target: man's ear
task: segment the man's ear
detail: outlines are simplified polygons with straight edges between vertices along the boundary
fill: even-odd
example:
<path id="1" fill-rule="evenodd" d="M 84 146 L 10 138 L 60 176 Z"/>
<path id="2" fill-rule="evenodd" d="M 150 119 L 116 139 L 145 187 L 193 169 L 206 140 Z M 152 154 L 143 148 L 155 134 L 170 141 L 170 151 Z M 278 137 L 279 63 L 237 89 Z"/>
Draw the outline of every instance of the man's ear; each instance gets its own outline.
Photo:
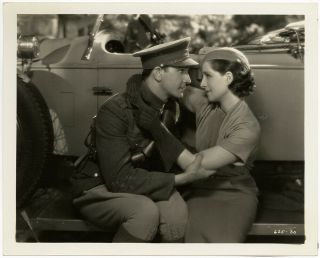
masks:
<path id="1" fill-rule="evenodd" d="M 159 67 L 155 67 L 152 72 L 153 78 L 158 82 L 160 82 L 162 77 L 162 69 Z"/>
<path id="2" fill-rule="evenodd" d="M 229 71 L 225 73 L 226 79 L 229 86 L 232 82 L 234 78 L 233 77 L 233 73 Z"/>

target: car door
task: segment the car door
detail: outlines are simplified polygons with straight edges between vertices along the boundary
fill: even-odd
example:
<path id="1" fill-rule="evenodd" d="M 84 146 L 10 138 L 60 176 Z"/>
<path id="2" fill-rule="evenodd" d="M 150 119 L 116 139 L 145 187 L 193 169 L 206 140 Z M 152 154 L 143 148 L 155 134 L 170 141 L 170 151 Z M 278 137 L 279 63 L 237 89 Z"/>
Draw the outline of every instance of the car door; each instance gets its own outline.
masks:
<path id="1" fill-rule="evenodd" d="M 84 144 L 84 140 L 89 130 L 92 118 L 96 114 L 97 108 L 97 96 L 93 94 L 92 87 L 98 83 L 98 61 L 97 56 L 93 53 L 92 58 L 86 62 L 80 59 L 87 45 L 87 37 L 81 37 L 73 40 L 71 44 L 64 49 L 64 53 L 53 53 L 39 62 L 33 65 L 33 72 L 32 80 L 37 86 L 44 97 L 50 110 L 56 113 L 63 129 L 68 151 L 63 154 L 76 156 L 84 154 L 86 150 Z M 54 60 L 53 54 L 60 54 L 60 60 Z M 61 135 L 56 135 L 57 140 Z M 47 61 L 51 58 L 51 62 Z"/>

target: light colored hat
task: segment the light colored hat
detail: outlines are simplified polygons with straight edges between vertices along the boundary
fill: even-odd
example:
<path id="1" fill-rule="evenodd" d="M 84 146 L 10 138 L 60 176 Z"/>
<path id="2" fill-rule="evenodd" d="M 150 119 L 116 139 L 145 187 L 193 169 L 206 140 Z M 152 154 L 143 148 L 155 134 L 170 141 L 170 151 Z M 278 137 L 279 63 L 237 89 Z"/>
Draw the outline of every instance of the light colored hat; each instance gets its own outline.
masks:
<path id="1" fill-rule="evenodd" d="M 192 67 L 200 65 L 189 56 L 188 46 L 190 42 L 190 37 L 189 37 L 178 40 L 157 45 L 137 52 L 132 55 L 141 58 L 142 65 L 144 69 L 152 69 L 158 66 L 163 67 L 163 66 L 186 67 Z"/>
<path id="2" fill-rule="evenodd" d="M 242 73 L 244 74 L 250 71 L 250 65 L 248 60 L 246 56 L 240 51 L 234 48 L 228 47 L 224 47 L 222 48 L 218 48 L 206 53 L 206 54 L 201 63 L 202 65 L 205 61 L 216 60 L 214 59 L 226 60 L 234 62 L 238 62 L 242 64 L 243 69 Z"/>

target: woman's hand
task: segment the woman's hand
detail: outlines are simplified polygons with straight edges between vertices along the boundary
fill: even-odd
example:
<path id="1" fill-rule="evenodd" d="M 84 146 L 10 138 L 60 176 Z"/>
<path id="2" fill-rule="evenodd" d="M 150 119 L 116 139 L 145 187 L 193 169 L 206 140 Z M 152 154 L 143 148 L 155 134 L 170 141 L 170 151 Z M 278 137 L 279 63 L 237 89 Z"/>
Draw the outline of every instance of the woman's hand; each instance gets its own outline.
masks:
<path id="1" fill-rule="evenodd" d="M 209 170 L 205 169 L 201 166 L 201 162 L 203 157 L 201 154 L 198 154 L 192 163 L 188 165 L 184 173 L 176 175 L 175 178 L 175 184 L 178 185 L 182 185 L 193 182 L 198 180 L 207 178 L 212 175 L 216 173 L 216 171 L 214 170 Z"/>

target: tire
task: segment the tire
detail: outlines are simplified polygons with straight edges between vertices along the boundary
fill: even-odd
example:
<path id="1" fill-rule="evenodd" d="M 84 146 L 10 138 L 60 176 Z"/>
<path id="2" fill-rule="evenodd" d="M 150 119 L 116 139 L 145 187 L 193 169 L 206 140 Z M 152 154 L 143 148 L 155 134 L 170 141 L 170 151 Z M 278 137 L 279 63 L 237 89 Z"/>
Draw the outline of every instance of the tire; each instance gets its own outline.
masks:
<path id="1" fill-rule="evenodd" d="M 18 78 L 17 81 L 17 145 L 16 152 L 17 156 L 16 165 L 16 204 L 17 208 L 22 208 L 34 192 L 41 176 L 47 166 L 53 151 L 53 129 L 50 114 L 47 106 L 41 94 L 34 84 L 24 82 Z"/>

